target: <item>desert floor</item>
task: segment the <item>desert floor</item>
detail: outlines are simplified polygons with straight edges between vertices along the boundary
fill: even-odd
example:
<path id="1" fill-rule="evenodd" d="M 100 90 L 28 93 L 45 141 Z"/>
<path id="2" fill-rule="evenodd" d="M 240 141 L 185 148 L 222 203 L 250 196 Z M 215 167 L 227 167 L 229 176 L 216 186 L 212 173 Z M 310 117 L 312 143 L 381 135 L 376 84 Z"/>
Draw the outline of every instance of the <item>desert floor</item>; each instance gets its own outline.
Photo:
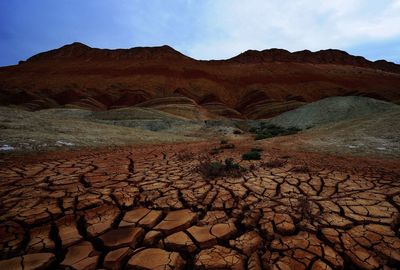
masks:
<path id="1" fill-rule="evenodd" d="M 335 269 L 399 269 L 400 261 L 400 167 L 397 159 L 371 159 L 353 156 L 342 157 L 319 153 L 292 152 L 260 142 L 256 145 L 248 140 L 233 141 L 236 147 L 210 156 L 213 161 L 231 157 L 247 170 L 240 177 L 203 177 L 196 169 L 201 157 L 215 147 L 219 147 L 220 142 L 193 142 L 127 147 L 110 150 L 74 151 L 9 157 L 3 158 L 0 168 L 0 269 L 52 269 L 59 268 L 84 269 Z M 241 161 L 241 155 L 254 146 L 262 148 L 262 160 Z"/>

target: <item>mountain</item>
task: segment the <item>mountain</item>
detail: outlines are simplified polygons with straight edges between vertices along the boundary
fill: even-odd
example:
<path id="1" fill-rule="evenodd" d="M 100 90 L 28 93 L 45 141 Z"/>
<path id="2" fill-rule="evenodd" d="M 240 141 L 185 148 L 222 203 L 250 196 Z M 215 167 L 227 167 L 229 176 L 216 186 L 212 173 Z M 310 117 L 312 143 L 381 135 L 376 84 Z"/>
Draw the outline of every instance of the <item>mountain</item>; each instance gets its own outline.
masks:
<path id="1" fill-rule="evenodd" d="M 400 65 L 383 60 L 372 62 L 360 56 L 353 56 L 344 51 L 331 49 L 314 52 L 307 50 L 300 51 L 292 53 L 282 49 L 271 49 L 260 51 L 253 50 L 249 50 L 230 59 L 242 63 L 251 63 L 274 62 L 291 62 L 304 63 L 345 65 L 377 69 L 390 72 L 400 73 Z"/>
<path id="2" fill-rule="evenodd" d="M 396 103 L 400 103 L 400 66 L 383 60 L 372 62 L 358 56 L 353 56 L 338 50 L 309 51 L 291 52 L 279 49 L 273 49 L 260 51 L 250 50 L 230 59 L 205 61 L 197 60 L 188 57 L 168 46 L 152 47 L 142 47 L 112 50 L 92 48 L 81 43 L 73 43 L 51 51 L 40 53 L 14 66 L 0 67 L 0 105 L 14 105 L 31 110 L 58 107 L 81 108 L 93 110 L 105 110 L 133 106 L 153 108 L 170 113 L 175 113 L 181 116 L 187 114 L 188 118 L 203 119 L 224 117 L 257 119 L 270 117 L 320 99 L 333 96 L 365 96 Z"/>
<path id="3" fill-rule="evenodd" d="M 119 60 L 171 60 L 190 59 L 190 58 L 180 53 L 169 46 L 166 45 L 158 47 L 139 47 L 128 49 L 119 49 L 113 50 L 92 48 L 84 44 L 76 42 L 57 49 L 46 52 L 40 53 L 28 59 L 28 62 L 59 60 L 64 59 L 66 60 L 77 59 L 89 61 L 94 60 L 94 61 Z"/>

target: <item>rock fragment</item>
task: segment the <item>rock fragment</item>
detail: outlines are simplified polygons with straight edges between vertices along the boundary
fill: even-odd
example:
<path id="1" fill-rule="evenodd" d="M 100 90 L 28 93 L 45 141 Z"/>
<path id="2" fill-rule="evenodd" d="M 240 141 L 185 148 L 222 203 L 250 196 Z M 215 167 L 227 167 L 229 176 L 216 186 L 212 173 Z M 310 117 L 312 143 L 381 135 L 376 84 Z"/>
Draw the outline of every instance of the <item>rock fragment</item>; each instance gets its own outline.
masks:
<path id="1" fill-rule="evenodd" d="M 233 250 L 222 246 L 216 245 L 209 249 L 202 250 L 195 258 L 195 269 L 208 269 L 212 270 L 223 269 L 227 269 L 240 270 L 245 269 L 245 263 L 244 256 Z"/>
<path id="2" fill-rule="evenodd" d="M 197 248 L 196 246 L 191 239 L 185 232 L 181 231 L 173 234 L 164 239 L 164 244 L 167 248 L 175 251 L 179 251 L 193 253 Z"/>
<path id="3" fill-rule="evenodd" d="M 234 240 L 229 241 L 230 245 L 242 251 L 245 255 L 249 256 L 263 245 L 263 240 L 257 232 L 253 231 L 244 234 Z"/>
<path id="4" fill-rule="evenodd" d="M 22 256 L 16 257 L 9 259 L 0 261 L 0 269 L 9 270 L 36 270 L 41 270 L 50 269 L 54 266 L 56 259 L 53 253 L 34 253 L 33 254 L 29 254 Z"/>
<path id="5" fill-rule="evenodd" d="M 194 213 L 187 209 L 183 209 L 183 210 L 172 211 L 168 213 L 166 217 L 156 226 L 152 229 L 162 231 L 164 234 L 169 235 L 176 232 L 189 228 L 192 222 L 196 220 L 197 216 L 196 213 Z"/>
<path id="6" fill-rule="evenodd" d="M 79 243 L 68 248 L 64 260 L 60 263 L 61 267 L 64 267 L 77 270 L 80 269 L 95 269 L 99 258 L 99 254 L 95 250 L 90 242 L 86 241 Z"/>
<path id="7" fill-rule="evenodd" d="M 149 248 L 140 251 L 132 256 L 132 258 L 128 261 L 126 269 L 130 269 L 134 270 L 138 269 L 151 270 L 179 270 L 184 268 L 185 262 L 179 253 L 173 252 L 169 252 L 162 249 L 154 248 Z"/>
<path id="8" fill-rule="evenodd" d="M 103 241 L 104 246 L 110 249 L 117 249 L 123 247 L 130 247 L 135 248 L 144 235 L 144 230 L 139 227 L 134 227 L 125 227 L 111 230 L 100 236 L 99 239 Z"/>
<path id="9" fill-rule="evenodd" d="M 153 228 L 160 220 L 162 216 L 162 212 L 161 211 L 146 209 L 148 208 L 138 208 L 131 211 L 128 211 L 125 215 L 123 219 L 120 224 L 120 227 L 127 226 L 140 226 L 144 228 L 149 229 Z"/>
<path id="10" fill-rule="evenodd" d="M 124 247 L 126 248 L 121 248 L 110 252 L 105 256 L 103 264 L 104 266 L 105 267 L 109 269 L 116 270 L 121 269 L 122 265 L 124 259 L 129 255 L 130 251 L 129 247 Z"/>

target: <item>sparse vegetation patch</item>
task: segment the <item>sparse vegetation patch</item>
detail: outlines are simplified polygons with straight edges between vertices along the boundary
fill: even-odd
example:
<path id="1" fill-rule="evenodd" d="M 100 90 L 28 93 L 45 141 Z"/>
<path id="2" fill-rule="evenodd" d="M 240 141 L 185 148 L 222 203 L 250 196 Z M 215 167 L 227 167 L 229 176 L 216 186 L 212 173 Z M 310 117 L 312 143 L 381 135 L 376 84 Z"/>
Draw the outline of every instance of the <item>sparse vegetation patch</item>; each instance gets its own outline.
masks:
<path id="1" fill-rule="evenodd" d="M 255 140 L 259 140 L 278 136 L 282 136 L 294 134 L 298 133 L 301 129 L 294 127 L 285 128 L 283 127 L 271 124 L 261 123 L 262 124 L 258 127 L 254 127 L 249 130 L 251 132 L 256 134 L 255 139 Z"/>
<path id="2" fill-rule="evenodd" d="M 230 143 L 226 140 L 224 139 L 220 141 L 220 147 L 218 148 L 223 149 L 234 149 L 235 147 L 235 145 L 231 143 Z"/>
<path id="3" fill-rule="evenodd" d="M 213 178 L 225 176 L 233 177 L 237 177 L 241 176 L 245 169 L 238 164 L 234 162 L 234 158 L 227 158 L 224 162 L 218 161 L 212 161 L 209 156 L 204 156 L 199 159 L 199 163 L 195 170 L 205 178 Z"/>
<path id="4" fill-rule="evenodd" d="M 234 149 L 235 147 L 236 146 L 232 143 L 229 143 L 227 140 L 223 139 L 220 142 L 220 146 L 218 147 L 214 147 L 214 148 L 210 150 L 209 154 L 214 155 L 218 154 L 224 149 Z"/>
<path id="5" fill-rule="evenodd" d="M 220 149 L 218 148 L 214 148 L 210 150 L 209 153 L 209 154 L 214 155 L 216 155 L 220 153 Z"/>
<path id="6" fill-rule="evenodd" d="M 307 165 L 300 165 L 302 166 L 297 166 L 292 169 L 292 172 L 299 173 L 309 173 L 310 170 L 309 169 Z"/>
<path id="7" fill-rule="evenodd" d="M 250 151 L 248 152 L 247 152 L 242 155 L 242 159 L 245 160 L 260 160 L 261 158 L 261 156 L 260 151 Z"/>
<path id="8" fill-rule="evenodd" d="M 227 143 L 222 145 L 221 144 L 220 149 L 234 149 L 235 147 L 235 145 L 231 143 Z"/>
<path id="9" fill-rule="evenodd" d="M 277 158 L 273 158 L 275 159 L 272 159 L 268 161 L 263 163 L 262 166 L 262 167 L 271 168 L 278 168 L 284 166 L 286 162 L 285 160 Z"/>
<path id="10" fill-rule="evenodd" d="M 176 154 L 177 159 L 180 161 L 189 161 L 193 159 L 193 155 L 195 155 L 191 152 L 186 152 L 186 151 L 184 152 L 180 152 Z"/>
<path id="11" fill-rule="evenodd" d="M 396 213 L 395 215 L 394 213 L 393 219 L 391 225 L 392 230 L 396 233 L 396 235 L 400 237 L 400 213 Z"/>
<path id="12" fill-rule="evenodd" d="M 308 197 L 304 196 L 302 196 L 298 198 L 298 202 L 295 211 L 296 209 L 297 214 L 300 216 L 302 221 L 307 223 L 312 224 L 320 218 L 319 214 L 321 214 L 314 211 L 313 211 L 311 202 Z"/>

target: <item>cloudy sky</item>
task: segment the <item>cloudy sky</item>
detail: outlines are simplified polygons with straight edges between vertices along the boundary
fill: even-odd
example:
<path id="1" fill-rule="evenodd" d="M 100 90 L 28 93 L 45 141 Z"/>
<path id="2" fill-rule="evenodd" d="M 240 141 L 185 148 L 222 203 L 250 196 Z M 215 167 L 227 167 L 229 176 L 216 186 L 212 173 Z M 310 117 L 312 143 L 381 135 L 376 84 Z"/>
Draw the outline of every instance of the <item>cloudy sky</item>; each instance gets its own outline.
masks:
<path id="1" fill-rule="evenodd" d="M 345 50 L 356 55 L 361 55 L 371 60 L 384 59 L 400 63 L 400 0 L 251 0 L 20 0 L 0 0 L 0 66 L 11 65 L 42 51 L 53 49 L 78 40 L 92 47 L 105 48 L 128 48 L 138 46 L 154 46 L 167 44 L 187 55 L 199 59 L 222 59 L 231 57 L 248 49 L 283 48 L 292 51 L 307 49 L 314 50 L 333 48 Z"/>

